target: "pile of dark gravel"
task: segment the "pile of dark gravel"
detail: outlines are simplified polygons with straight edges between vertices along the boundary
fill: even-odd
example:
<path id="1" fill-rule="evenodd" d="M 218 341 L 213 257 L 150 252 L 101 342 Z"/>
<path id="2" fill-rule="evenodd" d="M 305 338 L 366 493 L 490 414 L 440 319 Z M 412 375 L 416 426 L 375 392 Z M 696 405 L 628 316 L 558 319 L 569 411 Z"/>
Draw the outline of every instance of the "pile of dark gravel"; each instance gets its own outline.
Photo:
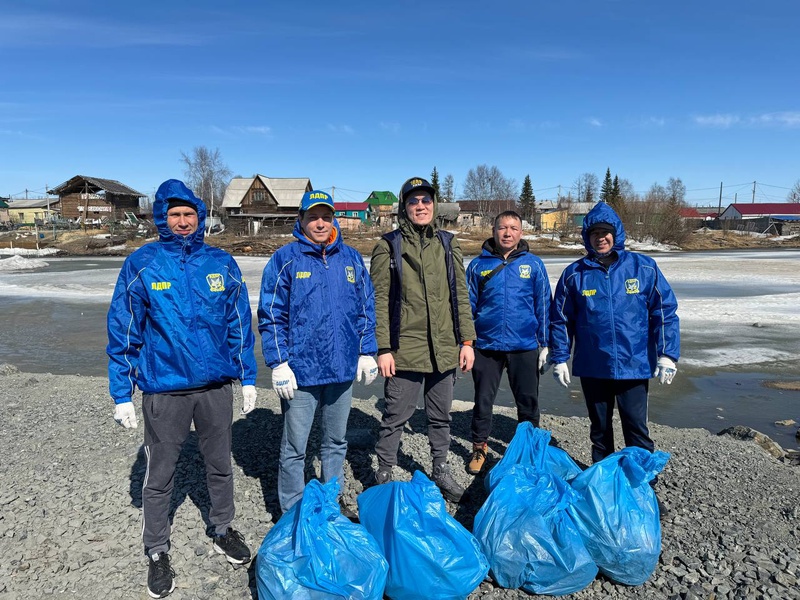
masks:
<path id="1" fill-rule="evenodd" d="M 124 430 L 112 421 L 113 407 L 104 378 L 19 373 L 12 366 L 0 365 L 0 557 L 0 598 L 78 597 L 119 598 L 146 597 L 146 563 L 141 546 L 141 486 L 144 475 L 143 428 Z M 654 425 L 651 430 L 658 448 L 672 455 L 656 489 L 668 512 L 663 518 L 663 551 L 658 568 L 646 585 L 630 588 L 599 577 L 586 589 L 569 597 L 580 599 L 619 598 L 706 598 L 777 599 L 800 598 L 800 469 L 778 461 L 753 442 L 715 436 L 702 429 L 677 429 Z M 254 564 L 236 570 L 213 551 L 207 532 L 208 497 L 195 434 L 191 434 L 180 461 L 175 481 L 172 560 L 177 574 L 174 598 L 250 598 L 256 595 Z M 235 526 L 244 534 L 255 552 L 277 516 L 276 475 L 281 422 L 278 400 L 271 390 L 261 389 L 256 410 L 246 417 L 235 416 L 233 450 L 237 512 Z M 344 500 L 352 508 L 376 463 L 372 449 L 382 401 L 374 397 L 352 403 Z M 450 462 L 455 478 L 469 490 L 461 505 L 448 504 L 449 511 L 468 529 L 485 496 L 482 479 L 469 476 L 463 468 L 471 447 L 469 440 L 470 403 L 455 402 Z M 431 465 L 423 412 L 419 410 L 406 427 L 394 478 L 408 481 L 416 468 L 430 474 Z M 544 415 L 541 422 L 578 462 L 589 463 L 588 420 Z M 513 409 L 497 408 L 489 456 L 497 461 L 517 426 Z M 525 592 L 497 588 L 485 581 L 469 599 L 528 598 Z M 308 461 L 309 474 L 320 467 L 318 458 Z M 318 448 L 318 439 L 312 435 L 311 448 Z"/>

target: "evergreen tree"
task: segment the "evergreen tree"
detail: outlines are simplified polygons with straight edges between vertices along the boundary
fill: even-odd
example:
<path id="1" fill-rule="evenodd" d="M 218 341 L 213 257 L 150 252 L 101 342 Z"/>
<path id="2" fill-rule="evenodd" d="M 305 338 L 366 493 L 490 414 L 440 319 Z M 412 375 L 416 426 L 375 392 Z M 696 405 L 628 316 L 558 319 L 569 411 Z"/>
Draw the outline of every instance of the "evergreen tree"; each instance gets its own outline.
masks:
<path id="1" fill-rule="evenodd" d="M 601 188 L 600 199 L 602 202 L 611 203 L 613 199 L 613 186 L 612 179 L 610 173 L 610 168 L 608 168 Z"/>
<path id="2" fill-rule="evenodd" d="M 436 167 L 434 165 L 431 175 L 431 180 L 430 182 L 436 193 L 436 197 L 439 198 L 441 197 L 441 193 L 440 188 L 438 172 Z"/>
<path id="3" fill-rule="evenodd" d="M 615 174 L 613 181 L 612 188 L 612 201 L 615 202 L 621 199 L 621 194 L 619 180 L 618 176 Z"/>
<path id="4" fill-rule="evenodd" d="M 523 219 L 531 223 L 535 212 L 535 197 L 532 186 L 531 180 L 529 175 L 526 175 L 522 186 L 522 190 L 519 198 L 519 202 Z"/>

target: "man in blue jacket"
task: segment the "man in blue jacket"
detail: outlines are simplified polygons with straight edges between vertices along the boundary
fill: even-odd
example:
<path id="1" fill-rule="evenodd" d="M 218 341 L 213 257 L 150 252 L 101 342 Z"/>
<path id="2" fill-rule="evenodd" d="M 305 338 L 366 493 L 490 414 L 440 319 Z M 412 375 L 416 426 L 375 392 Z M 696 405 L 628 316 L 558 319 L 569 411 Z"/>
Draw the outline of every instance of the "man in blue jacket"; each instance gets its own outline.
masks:
<path id="1" fill-rule="evenodd" d="M 494 218 L 493 237 L 484 242 L 481 254 L 470 262 L 466 272 L 473 317 L 476 331 L 475 360 L 472 371 L 475 391 L 471 429 L 473 452 L 466 469 L 471 474 L 479 474 L 487 460 L 487 442 L 491 429 L 493 407 L 503 370 L 506 370 L 517 408 L 518 422 L 528 421 L 538 428 L 540 420 L 538 398 L 539 374 L 548 368 L 548 332 L 551 291 L 548 276 L 543 262 L 529 251 L 527 242 L 522 239 L 522 218 L 515 211 L 505 211 Z"/>
<path id="2" fill-rule="evenodd" d="M 151 597 L 162 598 L 174 590 L 174 572 L 170 566 L 170 529 L 169 512 L 175 469 L 182 447 L 194 422 L 205 464 L 210 506 L 209 519 L 214 529 L 213 548 L 234 564 L 248 563 L 252 555 L 241 534 L 230 526 L 235 515 L 231 458 L 232 380 L 242 381 L 243 415 L 254 409 L 256 398 L 255 382 L 257 370 L 248 293 L 239 268 L 230 254 L 204 244 L 205 206 L 180 180 L 165 181 L 157 190 L 153 210 L 160 241 L 145 245 L 126 259 L 119 274 L 108 315 L 108 344 L 110 393 L 116 405 L 114 419 L 125 428 L 137 428 L 136 414 L 131 400 L 136 386 L 142 391 L 142 410 L 145 428 L 144 443 L 147 471 L 142 493 L 144 550 L 149 560 L 147 588 Z"/>
<path id="3" fill-rule="evenodd" d="M 567 363 L 574 344 L 573 374 L 579 376 L 591 424 L 590 431 L 593 463 L 601 460 L 615 451 L 612 420 L 615 401 L 619 411 L 625 445 L 640 447 L 652 452 L 654 448 L 647 423 L 649 379 L 654 376 L 663 384 L 670 384 L 676 372 L 680 346 L 679 322 L 676 299 L 669 284 L 651 257 L 624 250 L 626 236 L 622 222 L 610 205 L 600 202 L 584 218 L 582 233 L 587 255 L 568 266 L 563 272 L 557 285 L 551 310 L 550 347 L 555 379 L 566 388 L 571 383 Z"/>
<path id="4" fill-rule="evenodd" d="M 307 443 L 317 408 L 321 408 L 322 441 L 321 450 L 322 481 L 326 483 L 334 478 L 343 483 L 345 457 L 347 449 L 346 430 L 351 405 L 353 379 L 363 377 L 367 386 L 377 377 L 377 365 L 373 356 L 376 352 L 374 290 L 361 256 L 356 250 L 344 244 L 338 224 L 334 218 L 334 204 L 330 194 L 314 190 L 304 194 L 293 234 L 298 240 L 279 249 L 268 262 L 263 273 L 258 313 L 258 328 L 262 337 L 262 349 L 266 364 L 272 369 L 273 386 L 281 401 L 284 424 L 279 456 L 278 497 L 281 510 L 285 512 L 301 499 L 305 485 L 304 469 Z M 349 509 L 343 508 L 343 515 L 353 516 Z"/>

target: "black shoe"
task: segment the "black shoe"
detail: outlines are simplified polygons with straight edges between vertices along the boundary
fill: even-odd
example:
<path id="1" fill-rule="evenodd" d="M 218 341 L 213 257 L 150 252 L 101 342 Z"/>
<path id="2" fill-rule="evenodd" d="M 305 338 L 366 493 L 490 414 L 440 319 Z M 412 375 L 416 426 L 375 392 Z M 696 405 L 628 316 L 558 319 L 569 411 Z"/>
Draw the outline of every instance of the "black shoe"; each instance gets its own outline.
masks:
<path id="1" fill-rule="evenodd" d="M 251 554 L 250 550 L 246 544 L 242 535 L 230 526 L 224 536 L 215 536 L 213 547 L 215 551 L 219 554 L 225 555 L 227 560 L 232 564 L 240 565 L 247 563 L 251 560 Z"/>
<path id="2" fill-rule="evenodd" d="M 170 558 L 168 554 L 163 552 L 149 556 L 149 562 L 147 584 L 149 595 L 153 598 L 161 598 L 165 597 L 173 591 L 175 587 L 174 579 L 175 573 L 170 564 Z"/>
<path id="3" fill-rule="evenodd" d="M 360 522 L 358 515 L 353 511 L 349 508 L 340 500 L 339 503 L 341 514 L 355 524 Z"/>
<path id="4" fill-rule="evenodd" d="M 466 490 L 456 482 L 452 476 L 448 464 L 441 464 L 434 470 L 433 477 L 433 481 L 439 488 L 443 496 L 448 500 L 455 503 L 459 503 Z"/>
<path id="5" fill-rule="evenodd" d="M 373 485 L 379 485 L 391 482 L 393 481 L 393 475 L 391 466 L 380 466 L 373 474 Z"/>

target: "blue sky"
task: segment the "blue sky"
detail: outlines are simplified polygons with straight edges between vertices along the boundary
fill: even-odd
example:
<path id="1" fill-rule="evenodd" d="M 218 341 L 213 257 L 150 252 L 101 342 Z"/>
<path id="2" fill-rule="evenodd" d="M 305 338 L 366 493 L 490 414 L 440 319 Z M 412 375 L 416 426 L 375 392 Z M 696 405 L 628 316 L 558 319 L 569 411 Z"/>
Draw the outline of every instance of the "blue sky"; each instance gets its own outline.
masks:
<path id="1" fill-rule="evenodd" d="M 371 190 L 397 190 L 407 177 L 453 174 L 458 195 L 470 167 L 492 164 L 519 183 L 529 174 L 539 200 L 567 191 L 582 173 L 593 172 L 602 180 L 607 168 L 642 191 L 673 176 L 683 179 L 689 202 L 717 205 L 720 181 L 725 185 L 723 202 L 750 201 L 756 180 L 756 201 L 782 201 L 800 176 L 800 42 L 797 35 L 800 7 L 798 0 L 676 0 L 668 3 L 643 0 L 321 2 L 167 1 L 111 2 L 46 0 L 0 1 L 0 195 L 36 195 L 78 174 L 116 179 L 149 194 L 165 179 L 184 177 L 180 155 L 198 146 L 217 148 L 235 176 L 310 177 L 315 188 L 336 188 L 336 200 L 363 200 Z"/>

